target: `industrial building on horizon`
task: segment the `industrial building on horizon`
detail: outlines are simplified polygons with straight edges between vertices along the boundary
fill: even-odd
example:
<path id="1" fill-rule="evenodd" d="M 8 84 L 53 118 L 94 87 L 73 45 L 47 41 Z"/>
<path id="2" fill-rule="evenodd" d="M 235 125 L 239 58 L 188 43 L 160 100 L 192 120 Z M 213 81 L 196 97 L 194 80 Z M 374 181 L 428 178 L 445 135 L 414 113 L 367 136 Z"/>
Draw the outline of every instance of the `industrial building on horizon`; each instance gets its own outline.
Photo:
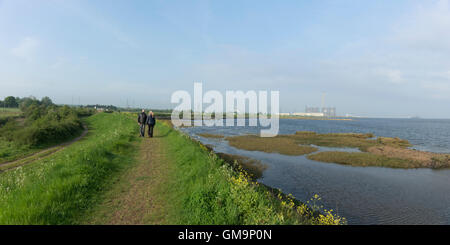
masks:
<path id="1" fill-rule="evenodd" d="M 321 107 L 323 108 L 317 107 L 310 107 L 306 106 L 305 109 L 305 113 L 302 113 L 309 116 L 314 116 L 331 117 L 336 117 L 336 108 L 334 107 Z"/>
<path id="2" fill-rule="evenodd" d="M 336 117 L 336 108 L 334 107 L 326 107 L 325 104 L 325 99 L 326 93 L 322 93 L 322 100 L 321 107 L 310 107 L 306 106 L 305 109 L 305 113 L 322 113 L 322 116 L 327 117 Z"/>
<path id="3" fill-rule="evenodd" d="M 321 116 L 330 117 L 336 117 L 336 108 L 334 107 L 321 107 L 323 108 L 315 107 L 310 107 L 306 106 L 305 111 L 305 113 L 320 113 L 324 114 Z"/>
<path id="4" fill-rule="evenodd" d="M 336 108 L 334 107 L 322 107 L 324 108 L 316 107 L 310 107 L 306 106 L 305 108 L 305 112 L 301 112 L 283 113 L 279 113 L 280 116 L 297 116 L 316 117 L 336 117 Z"/>
<path id="5" fill-rule="evenodd" d="M 283 116 L 298 116 L 319 117 L 335 117 L 337 116 L 336 111 L 336 107 L 326 107 L 325 104 L 325 93 L 323 93 L 322 96 L 322 103 L 321 107 L 312 107 L 306 106 L 305 108 L 305 112 L 303 113 L 299 112 L 287 113 L 281 113 L 278 115 Z"/>

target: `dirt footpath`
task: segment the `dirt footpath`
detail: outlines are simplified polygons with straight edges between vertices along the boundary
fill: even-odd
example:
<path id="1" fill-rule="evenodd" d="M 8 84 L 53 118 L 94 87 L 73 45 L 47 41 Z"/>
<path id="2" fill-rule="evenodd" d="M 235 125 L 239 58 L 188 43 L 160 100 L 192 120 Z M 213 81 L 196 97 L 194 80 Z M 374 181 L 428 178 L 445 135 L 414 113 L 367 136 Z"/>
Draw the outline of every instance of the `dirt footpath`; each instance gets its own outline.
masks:
<path id="1" fill-rule="evenodd" d="M 54 146 L 34 153 L 19 159 L 9 162 L 0 163 L 0 172 L 13 169 L 17 167 L 25 165 L 36 161 L 50 156 L 60 151 L 78 141 L 85 137 L 88 132 L 88 128 L 85 124 L 84 126 L 83 124 L 84 130 L 81 135 L 70 141 L 59 144 Z"/>
<path id="2" fill-rule="evenodd" d="M 87 223 L 94 224 L 167 224 L 168 203 L 164 198 L 168 179 L 169 165 L 166 160 L 166 152 L 163 146 L 163 136 L 158 135 L 156 131 L 153 138 L 146 137 L 140 144 L 140 150 L 137 164 L 128 170 L 113 183 L 112 189 L 105 194 L 104 200 L 96 209 Z"/>

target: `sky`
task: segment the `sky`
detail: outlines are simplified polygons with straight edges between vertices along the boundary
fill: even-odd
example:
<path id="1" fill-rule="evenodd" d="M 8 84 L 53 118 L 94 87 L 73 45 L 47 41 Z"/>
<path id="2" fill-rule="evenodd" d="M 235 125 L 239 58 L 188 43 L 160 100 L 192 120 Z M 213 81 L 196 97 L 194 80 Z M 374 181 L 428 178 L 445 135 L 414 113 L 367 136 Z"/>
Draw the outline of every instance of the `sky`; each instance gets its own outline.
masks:
<path id="1" fill-rule="evenodd" d="M 170 103 L 171 94 L 177 90 L 193 91 L 193 82 L 203 82 L 203 90 L 255 90 L 280 91 L 280 108 L 282 112 L 303 112 L 306 106 L 320 106 L 325 93 L 325 105 L 336 107 L 339 115 L 349 114 L 362 116 L 385 117 L 419 116 L 426 118 L 450 118 L 450 0 L 388 0 L 366 1 L 355 0 L 279 1 L 251 0 L 170 1 L 156 0 L 129 1 L 19 0 L 0 0 L 0 99 L 10 95 L 22 97 L 33 95 L 38 98 L 49 96 L 58 104 L 111 104 L 119 106 L 133 105 L 137 107 L 172 108 L 177 105 Z"/>

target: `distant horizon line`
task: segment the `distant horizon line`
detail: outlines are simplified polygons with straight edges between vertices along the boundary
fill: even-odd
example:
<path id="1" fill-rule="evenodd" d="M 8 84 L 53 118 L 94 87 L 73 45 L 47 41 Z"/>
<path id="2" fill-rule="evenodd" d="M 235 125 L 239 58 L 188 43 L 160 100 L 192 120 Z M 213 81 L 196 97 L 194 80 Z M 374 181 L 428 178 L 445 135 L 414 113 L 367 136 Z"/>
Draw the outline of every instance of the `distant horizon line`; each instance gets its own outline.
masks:
<path id="1" fill-rule="evenodd" d="M 348 116 L 344 115 L 339 115 L 330 118 L 357 118 L 378 119 L 416 119 L 421 120 L 419 119 L 438 120 L 450 120 L 450 117 L 446 118 L 425 117 L 419 116 L 378 116 L 356 115 Z M 112 104 L 73 104 L 62 103 L 57 105 L 79 106 L 97 105 L 104 106 L 113 106 L 121 109 L 140 110 L 144 109 L 147 110 L 173 110 L 173 108 L 163 107 L 150 107 L 146 106 L 142 107 L 134 107 L 128 106 L 130 107 L 119 106 Z M 293 113 L 291 112 L 279 112 L 282 113 Z M 225 113 L 227 112 L 222 112 Z M 349 114 L 351 113 L 346 113 Z"/>

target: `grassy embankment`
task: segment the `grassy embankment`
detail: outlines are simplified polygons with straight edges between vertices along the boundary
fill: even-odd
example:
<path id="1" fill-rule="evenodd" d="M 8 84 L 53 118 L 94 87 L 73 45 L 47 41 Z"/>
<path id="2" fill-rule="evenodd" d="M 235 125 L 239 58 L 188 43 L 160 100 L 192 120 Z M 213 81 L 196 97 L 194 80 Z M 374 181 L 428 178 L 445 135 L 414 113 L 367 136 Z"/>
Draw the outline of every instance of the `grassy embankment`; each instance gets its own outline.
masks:
<path id="1" fill-rule="evenodd" d="M 37 100 L 33 100 L 30 105 L 25 105 L 18 109 L 11 110 L 16 116 L 10 115 L 0 120 L 0 164 L 13 161 L 32 154 L 47 148 L 57 145 L 75 138 L 80 135 L 83 130 L 83 126 L 81 121 L 81 117 L 92 113 L 90 110 L 71 108 L 67 106 L 57 106 L 53 104 L 46 105 Z"/>
<path id="2" fill-rule="evenodd" d="M 169 222 L 173 224 L 342 224 L 344 220 L 332 214 L 332 211 L 320 210 L 323 214 L 318 213 L 318 205 L 311 205 L 312 209 L 296 201 L 290 196 L 283 195 L 275 190 L 272 190 L 253 181 L 246 171 L 235 167 L 234 168 L 198 142 L 166 125 L 159 123 L 157 127 L 163 135 L 167 135 L 164 139 L 171 160 L 174 164 L 174 171 L 167 199 L 172 203 L 174 212 Z M 313 202 L 318 200 L 317 195 Z"/>
<path id="3" fill-rule="evenodd" d="M 374 134 L 340 133 L 320 134 L 313 132 L 297 132 L 293 135 L 282 135 L 272 138 L 260 138 L 256 136 L 248 135 L 242 136 L 226 137 L 230 145 L 237 148 L 253 151 L 274 152 L 289 155 L 299 155 L 309 154 L 308 158 L 312 160 L 356 166 L 371 166 L 401 168 L 446 168 L 450 167 L 450 154 L 441 154 L 408 149 L 412 145 L 406 140 L 397 138 L 381 137 L 373 139 Z M 310 155 L 318 149 L 310 145 L 330 147 L 347 148 L 357 148 L 362 151 L 360 152 L 325 151 Z"/>
<path id="4" fill-rule="evenodd" d="M 111 114 L 99 113 L 84 120 L 90 129 L 87 137 L 75 143 L 69 147 L 51 156 L 21 167 L 0 174 L 0 224 L 67 224 L 76 223 L 79 215 L 96 202 L 96 194 L 106 188 L 108 178 L 115 173 L 129 165 L 133 160 L 133 154 L 136 150 L 131 143 L 136 137 L 136 123 L 128 117 L 117 113 Z"/>

